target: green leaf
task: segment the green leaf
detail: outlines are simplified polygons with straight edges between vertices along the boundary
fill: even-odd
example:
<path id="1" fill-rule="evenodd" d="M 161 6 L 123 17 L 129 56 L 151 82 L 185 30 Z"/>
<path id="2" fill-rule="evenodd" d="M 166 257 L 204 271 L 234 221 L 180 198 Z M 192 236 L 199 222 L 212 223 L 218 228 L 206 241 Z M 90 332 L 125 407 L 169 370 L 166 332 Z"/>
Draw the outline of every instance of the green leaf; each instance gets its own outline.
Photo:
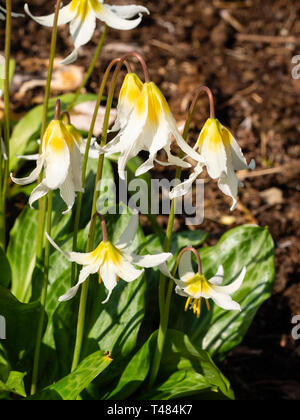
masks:
<path id="1" fill-rule="evenodd" d="M 6 383 L 0 381 L 0 392 L 6 392 L 13 393 L 22 397 L 26 397 L 26 393 L 24 383 L 24 378 L 26 374 L 21 372 L 15 371 L 10 371 L 8 379 Z"/>
<path id="2" fill-rule="evenodd" d="M 107 293 L 103 284 L 99 285 L 99 278 L 95 275 L 90 278 L 86 320 L 86 328 L 87 334 L 83 349 L 82 358 L 95 351 L 100 350 L 104 352 L 111 351 L 113 358 L 119 361 L 128 356 L 135 346 L 138 334 L 144 314 L 144 303 L 145 281 L 141 278 L 131 283 L 121 280 L 113 292 L 108 303 L 102 305 Z M 47 308 L 48 314 L 52 313 L 53 323 L 52 330 L 47 331 L 46 339 L 48 345 L 55 346 L 60 372 L 65 373 L 70 367 L 73 353 L 68 350 L 74 347 L 74 343 L 77 318 L 74 314 L 78 311 L 79 292 L 77 297 L 68 302 L 59 303 L 58 299 L 70 286 L 70 263 L 68 269 L 56 274 L 56 278 L 49 288 Z M 129 223 L 130 213 L 120 215 L 106 215 L 108 237 L 115 243 Z M 136 249 L 145 239 L 140 228 L 131 249 Z M 84 250 L 87 237 L 87 229 L 84 233 L 80 235 L 79 248 Z M 100 241 L 102 236 L 100 232 L 100 226 L 97 222 L 97 229 L 95 237 L 95 247 Z M 70 250 L 71 243 L 67 242 L 61 247 L 66 250 Z M 112 375 L 105 372 L 104 376 L 110 381 Z M 115 369 L 114 365 L 107 370 Z M 50 265 L 54 267 L 55 263 Z"/>
<path id="3" fill-rule="evenodd" d="M 43 105 L 39 105 L 30 111 L 18 122 L 13 131 L 10 141 L 10 170 L 14 170 L 18 168 L 19 162 L 17 155 L 23 155 L 33 153 L 37 151 L 38 147 L 37 141 L 40 136 L 41 124 L 43 109 Z M 74 94 L 67 94 L 59 97 L 50 99 L 49 104 L 47 118 L 47 123 L 49 123 L 53 117 L 56 100 L 61 99 L 61 107 L 62 111 L 67 108 L 68 104 L 72 101 Z M 95 99 L 96 95 L 91 94 L 80 95 L 76 103 L 77 104 Z"/>
<path id="4" fill-rule="evenodd" d="M 17 219 L 10 233 L 10 240 L 7 251 L 7 257 L 10 263 L 12 274 L 12 286 L 11 290 L 17 299 L 24 302 L 26 299 L 30 284 L 32 275 L 35 265 L 36 243 L 36 236 L 38 220 L 38 212 L 27 207 Z"/>
<path id="5" fill-rule="evenodd" d="M 270 297 L 274 278 L 274 243 L 267 229 L 252 225 L 245 225 L 230 230 L 222 237 L 216 246 L 203 248 L 199 251 L 202 258 L 204 273 L 208 279 L 215 275 L 218 269 L 219 265 L 223 265 L 225 272 L 224 285 L 229 284 L 235 280 L 245 266 L 248 270 L 241 288 L 233 295 L 233 299 L 241 305 L 242 312 L 224 310 L 213 304 L 210 313 L 206 309 L 203 302 L 201 318 L 197 319 L 190 310 L 187 314 L 184 310 L 185 300 L 179 296 L 173 296 L 170 326 L 186 333 L 195 344 L 205 349 L 216 359 L 223 359 L 228 352 L 242 341 L 257 311 L 264 301 Z"/>
<path id="6" fill-rule="evenodd" d="M 126 367 L 116 387 L 109 396 L 108 399 L 123 400 L 129 398 L 148 400 L 154 399 L 159 400 L 166 400 L 194 396 L 201 397 L 205 391 L 205 398 L 226 399 L 234 398 L 229 383 L 216 366 L 208 353 L 197 347 L 190 341 L 188 337 L 179 331 L 169 330 L 166 337 L 165 346 L 162 360 L 156 383 L 152 389 L 145 391 L 147 384 L 147 377 L 150 370 L 151 362 L 155 349 L 157 337 L 157 331 L 153 334 L 131 360 Z"/>
<path id="7" fill-rule="evenodd" d="M 13 370 L 19 370 L 20 361 L 31 357 L 34 347 L 36 339 L 36 333 L 40 316 L 43 309 L 39 302 L 35 302 L 28 304 L 24 304 L 18 301 L 6 288 L 0 287 L 0 301 L 1 315 L 5 318 L 6 324 L 6 339 L 1 341 L 1 346 L 5 351 Z M 22 370 L 24 369 L 24 365 L 22 365 Z"/>
<path id="8" fill-rule="evenodd" d="M 0 247 L 0 285 L 6 287 L 7 287 L 10 285 L 12 276 L 10 264 L 3 250 Z"/>
<path id="9" fill-rule="evenodd" d="M 28 399 L 35 400 L 76 400 L 80 393 L 102 372 L 111 364 L 112 360 L 109 356 L 100 351 L 98 351 L 90 355 L 81 362 L 76 370 L 53 385 L 48 387 L 39 393 Z"/>

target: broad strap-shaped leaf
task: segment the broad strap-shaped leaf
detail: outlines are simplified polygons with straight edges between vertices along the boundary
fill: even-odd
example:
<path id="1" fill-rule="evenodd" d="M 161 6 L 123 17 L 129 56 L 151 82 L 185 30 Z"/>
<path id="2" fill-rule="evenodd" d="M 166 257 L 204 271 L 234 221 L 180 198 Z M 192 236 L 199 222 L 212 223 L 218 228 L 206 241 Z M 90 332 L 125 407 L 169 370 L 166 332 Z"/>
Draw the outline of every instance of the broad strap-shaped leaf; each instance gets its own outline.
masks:
<path id="1" fill-rule="evenodd" d="M 83 360 L 77 368 L 72 373 L 30 398 L 32 400 L 76 400 L 82 391 L 102 372 L 111 364 L 112 360 L 110 356 L 100 351 L 97 351 Z"/>
<path id="2" fill-rule="evenodd" d="M 22 397 L 26 397 L 26 394 L 24 382 L 24 378 L 26 374 L 21 372 L 15 371 L 11 371 L 7 380 L 6 383 L 0 381 L 0 392 L 11 393 L 18 395 Z"/>
<path id="3" fill-rule="evenodd" d="M 30 286 L 32 274 L 35 266 L 36 254 L 36 243 L 38 219 L 38 212 L 26 207 L 17 219 L 10 233 L 10 240 L 7 251 L 7 256 L 11 266 L 12 274 L 12 284 L 11 291 L 18 300 L 24 301 L 28 300 L 28 291 L 30 294 Z"/>
<path id="4" fill-rule="evenodd" d="M 197 395 L 201 400 L 201 396 L 205 391 L 205 398 L 226 399 L 234 398 L 229 383 L 216 366 L 208 353 L 195 346 L 185 334 L 175 330 L 168 330 L 165 345 L 163 356 L 156 384 L 149 390 L 147 390 L 147 380 L 154 354 L 157 336 L 157 331 L 151 336 L 140 350 L 135 355 L 126 367 L 118 383 L 107 399 L 112 399 L 123 400 L 128 398 L 141 399 L 157 399 L 166 400 L 187 397 Z"/>
<path id="5" fill-rule="evenodd" d="M 6 288 L 0 287 L 0 301 L 1 315 L 5 318 L 6 330 L 6 339 L 1 341 L 1 346 L 5 349 L 7 357 L 9 357 L 9 362 L 13 370 L 18 370 L 16 367 L 21 359 L 23 360 L 31 358 L 35 343 L 38 324 L 42 309 L 40 302 L 34 302 L 29 304 L 25 304 L 18 301 Z M 28 366 L 22 366 L 24 369 Z M 45 325 L 47 320 L 45 319 Z"/>
<path id="6" fill-rule="evenodd" d="M 275 274 L 274 265 L 274 243 L 267 229 L 252 225 L 245 225 L 233 229 L 227 232 L 215 247 L 205 247 L 200 250 L 204 273 L 208 279 L 215 275 L 218 269 L 219 265 L 223 265 L 225 273 L 224 285 L 232 283 L 242 271 L 243 267 L 247 268 L 246 276 L 240 289 L 233 295 L 233 299 L 241 305 L 242 312 L 224 310 L 213 304 L 210 312 L 208 312 L 203 301 L 200 320 L 196 318 L 191 311 L 184 312 L 185 299 L 175 294 L 172 299 L 170 326 L 186 333 L 194 343 L 208 351 L 214 358 L 223 359 L 228 352 L 242 341 L 257 311 L 264 301 L 270 297 Z"/>

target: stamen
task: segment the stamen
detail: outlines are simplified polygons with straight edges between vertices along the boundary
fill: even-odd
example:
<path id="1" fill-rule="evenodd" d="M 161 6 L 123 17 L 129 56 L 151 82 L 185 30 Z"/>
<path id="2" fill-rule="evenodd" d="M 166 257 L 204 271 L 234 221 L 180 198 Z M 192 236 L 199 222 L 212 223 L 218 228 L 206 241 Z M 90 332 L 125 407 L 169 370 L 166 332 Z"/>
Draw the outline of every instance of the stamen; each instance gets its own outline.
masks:
<path id="1" fill-rule="evenodd" d="M 200 318 L 201 310 L 201 305 L 202 299 L 201 297 L 198 301 L 197 316 L 198 320 Z"/>
<path id="2" fill-rule="evenodd" d="M 188 298 L 185 306 L 185 312 L 189 309 L 190 301 L 191 303 L 191 298 Z"/>
<path id="3" fill-rule="evenodd" d="M 210 305 L 210 304 L 207 298 L 206 301 L 206 305 L 209 312 L 211 308 Z"/>
<path id="4" fill-rule="evenodd" d="M 194 299 L 193 313 L 196 314 L 197 312 L 197 299 Z"/>
<path id="5" fill-rule="evenodd" d="M 102 278 L 100 273 L 100 269 L 98 272 L 99 280 L 99 284 L 103 283 L 102 282 Z"/>

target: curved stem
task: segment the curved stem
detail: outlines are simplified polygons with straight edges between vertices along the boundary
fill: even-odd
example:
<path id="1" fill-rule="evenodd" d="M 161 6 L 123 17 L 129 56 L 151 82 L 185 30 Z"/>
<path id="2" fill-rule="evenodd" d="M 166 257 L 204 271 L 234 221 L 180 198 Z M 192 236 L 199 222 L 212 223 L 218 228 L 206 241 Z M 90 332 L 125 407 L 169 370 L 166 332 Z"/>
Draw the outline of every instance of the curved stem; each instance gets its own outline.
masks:
<path id="1" fill-rule="evenodd" d="M 70 111 L 74 106 L 75 105 L 78 98 L 81 93 L 82 89 L 85 87 L 89 80 L 93 72 L 99 57 L 102 50 L 105 39 L 107 34 L 108 28 L 106 24 L 105 23 L 104 28 L 102 34 L 97 47 L 92 61 L 89 68 L 83 81 L 77 90 L 73 99 L 70 103 L 67 108 L 67 111 Z"/>
<path id="2" fill-rule="evenodd" d="M 76 339 L 72 367 L 72 372 L 76 369 L 79 363 L 83 341 L 87 299 L 88 295 L 89 279 L 87 279 L 82 286 L 79 310 L 78 318 Z M 96 207 L 99 196 L 98 186 L 102 176 L 103 168 L 104 156 L 102 153 L 99 158 L 97 171 L 94 191 L 91 215 L 91 221 L 86 249 L 86 252 L 91 252 L 92 250 L 94 239 L 94 232 L 95 220 L 94 216 L 97 212 Z M 106 110 L 103 127 L 101 146 L 102 147 L 106 146 L 109 123 L 109 117 L 113 100 L 117 79 L 122 66 L 126 60 L 127 55 L 118 61 L 112 80 L 110 87 L 107 101 Z M 88 155 L 88 149 L 86 149 L 87 157 Z"/>
<path id="3" fill-rule="evenodd" d="M 195 91 L 192 107 L 196 107 L 198 101 L 201 93 L 202 92 L 204 91 L 208 95 L 210 107 L 210 117 L 211 119 L 215 119 L 215 111 L 214 98 L 211 89 L 206 86 L 201 86 Z"/>
<path id="4" fill-rule="evenodd" d="M 46 240 L 45 251 L 44 266 L 44 270 L 42 290 L 40 301 L 41 305 L 41 313 L 38 326 L 36 342 L 34 358 L 33 373 L 32 378 L 31 395 L 36 394 L 39 367 L 40 354 L 42 339 L 45 317 L 45 307 L 47 296 L 49 269 L 50 247 L 50 242 Z M 47 225 L 47 231 L 51 236 L 51 230 L 53 199 L 53 192 L 51 189 L 48 194 L 48 202 Z"/>
<path id="5" fill-rule="evenodd" d="M 149 383 L 149 387 L 153 386 L 157 378 L 163 352 L 168 325 L 169 315 L 169 309 L 171 297 L 168 293 L 172 293 L 173 287 L 169 285 L 167 298 L 169 303 L 167 306 L 166 301 L 166 278 L 161 272 L 159 284 L 159 299 L 160 323 L 158 332 L 157 345 L 150 374 Z M 175 217 L 176 198 L 174 198 L 171 203 L 171 207 L 164 246 L 164 252 L 169 252 L 170 250 L 173 229 Z M 183 138 L 186 142 L 188 135 L 190 126 L 200 95 L 203 90 L 203 86 L 195 91 L 195 94 L 191 105 L 185 125 L 183 134 Z M 181 180 L 182 167 L 177 167 L 176 172 L 175 179 Z M 182 158 L 184 154 L 182 151 L 179 156 Z"/>
<path id="6" fill-rule="evenodd" d="M 11 46 L 11 27 L 12 9 L 11 0 L 6 0 L 6 19 L 5 42 L 5 69 L 4 92 L 4 139 L 6 151 L 7 159 L 4 159 L 4 166 L 3 181 L 0 200 L 1 209 L 0 232 L 0 245 L 4 251 L 6 247 L 6 197 L 9 174 L 9 163 L 10 149 L 9 145 L 10 135 L 10 108 L 9 85 L 10 84 L 9 77 L 10 60 Z"/>

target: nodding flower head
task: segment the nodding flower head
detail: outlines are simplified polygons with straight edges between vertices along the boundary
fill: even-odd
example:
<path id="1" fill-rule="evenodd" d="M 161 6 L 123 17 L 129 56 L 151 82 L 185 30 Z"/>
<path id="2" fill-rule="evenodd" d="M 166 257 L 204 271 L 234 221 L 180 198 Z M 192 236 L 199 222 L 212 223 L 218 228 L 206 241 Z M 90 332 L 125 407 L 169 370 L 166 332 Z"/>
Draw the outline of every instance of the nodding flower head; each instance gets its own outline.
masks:
<path id="1" fill-rule="evenodd" d="M 72 299 L 76 294 L 81 284 L 86 281 L 90 274 L 98 274 L 99 283 L 103 283 L 108 292 L 107 298 L 103 303 L 108 301 L 113 290 L 117 285 L 119 278 L 129 283 L 140 277 L 143 273 L 145 269 L 137 269 L 136 267 L 148 268 L 157 266 L 165 262 L 173 256 L 169 253 L 164 253 L 153 255 L 145 255 L 141 256 L 128 252 L 135 238 L 137 232 L 139 220 L 137 213 L 131 217 L 130 222 L 118 241 L 114 244 L 107 239 L 106 226 L 102 217 L 103 239 L 93 252 L 87 253 L 63 252 L 47 234 L 47 238 L 56 249 L 57 249 L 70 261 L 78 264 L 83 265 L 77 285 L 73 287 L 60 297 L 59 301 L 66 301 Z"/>
<path id="2" fill-rule="evenodd" d="M 240 305 L 231 298 L 231 295 L 235 293 L 241 286 L 246 274 L 246 267 L 241 271 L 236 280 L 229 285 L 225 286 L 221 286 L 224 276 L 224 271 L 223 266 L 220 266 L 215 276 L 209 279 L 202 273 L 202 266 L 200 257 L 198 253 L 194 248 L 189 247 L 181 251 L 178 258 L 179 262 L 178 269 L 179 275 L 179 279 L 176 278 L 170 273 L 165 264 L 161 266 L 161 271 L 176 282 L 176 287 L 175 291 L 179 295 L 187 298 L 185 310 L 192 309 L 199 319 L 201 311 L 201 305 L 202 299 L 205 299 L 208 310 L 210 309 L 209 299 L 212 299 L 216 305 L 226 310 L 241 310 Z M 198 271 L 196 274 L 192 265 L 192 252 L 198 257 Z"/>
<path id="3" fill-rule="evenodd" d="M 188 193 L 194 181 L 201 173 L 205 165 L 209 175 L 213 179 L 218 179 L 218 185 L 221 191 L 226 195 L 232 198 L 233 202 L 231 210 L 235 208 L 237 203 L 238 187 L 244 185 L 238 179 L 235 171 L 255 168 L 255 163 L 253 159 L 248 166 L 248 164 L 237 142 L 228 129 L 221 124 L 217 118 L 209 118 L 206 122 L 200 134 L 195 148 L 201 158 L 194 170 L 189 179 L 174 188 L 170 195 L 171 198 L 178 197 Z"/>
<path id="4" fill-rule="evenodd" d="M 118 162 L 118 171 L 121 179 L 125 179 L 125 169 L 128 161 L 142 151 L 148 152 L 149 156 L 146 162 L 137 169 L 136 176 L 142 175 L 154 167 L 154 161 L 164 165 L 174 165 L 186 168 L 192 166 L 181 159 L 171 154 L 171 137 L 174 136 L 177 143 L 184 152 L 197 158 L 199 154 L 189 147 L 180 134 L 173 116 L 166 100 L 159 88 L 152 82 L 148 82 L 144 83 L 139 93 L 139 83 L 135 82 L 137 89 L 134 89 L 134 94 L 130 96 L 131 102 L 127 99 L 126 103 L 128 112 L 122 111 L 123 116 L 129 115 L 126 122 L 122 117 L 122 126 L 120 131 L 115 138 L 102 149 L 106 156 L 117 153 L 121 153 Z M 166 163 L 157 160 L 157 153 L 161 150 L 165 150 L 168 159 Z M 124 86 L 124 91 L 121 98 L 124 99 L 126 90 Z M 124 109 L 125 105 L 123 102 L 120 108 Z"/>
<path id="5" fill-rule="evenodd" d="M 21 179 L 11 176 L 12 180 L 17 184 L 22 185 L 27 185 L 37 180 L 44 168 L 44 178 L 33 191 L 29 199 L 29 203 L 31 207 L 35 201 L 47 194 L 51 190 L 59 189 L 62 198 L 67 205 L 67 209 L 64 213 L 70 212 L 74 203 L 76 192 L 83 192 L 81 181 L 81 156 L 78 133 L 75 129 L 66 126 L 64 122 L 58 119 L 54 119 L 49 124 L 42 139 L 41 148 L 41 154 L 30 156 L 19 156 L 28 160 L 37 160 L 37 166 L 29 176 Z"/>
<path id="6" fill-rule="evenodd" d="M 70 31 L 75 49 L 62 63 L 69 64 L 77 59 L 77 52 L 80 47 L 88 43 L 92 37 L 96 27 L 96 18 L 103 22 L 111 28 L 122 30 L 128 30 L 136 28 L 141 22 L 143 13 L 149 14 L 147 7 L 134 5 L 126 6 L 112 6 L 104 4 L 103 0 L 73 0 L 59 11 L 58 21 L 58 25 L 70 23 Z M 25 4 L 25 10 L 28 15 L 38 23 L 45 26 L 53 26 L 54 18 L 54 14 L 39 17 L 33 16 L 29 10 L 28 4 Z M 132 20 L 133 17 L 138 15 L 138 17 Z"/>

